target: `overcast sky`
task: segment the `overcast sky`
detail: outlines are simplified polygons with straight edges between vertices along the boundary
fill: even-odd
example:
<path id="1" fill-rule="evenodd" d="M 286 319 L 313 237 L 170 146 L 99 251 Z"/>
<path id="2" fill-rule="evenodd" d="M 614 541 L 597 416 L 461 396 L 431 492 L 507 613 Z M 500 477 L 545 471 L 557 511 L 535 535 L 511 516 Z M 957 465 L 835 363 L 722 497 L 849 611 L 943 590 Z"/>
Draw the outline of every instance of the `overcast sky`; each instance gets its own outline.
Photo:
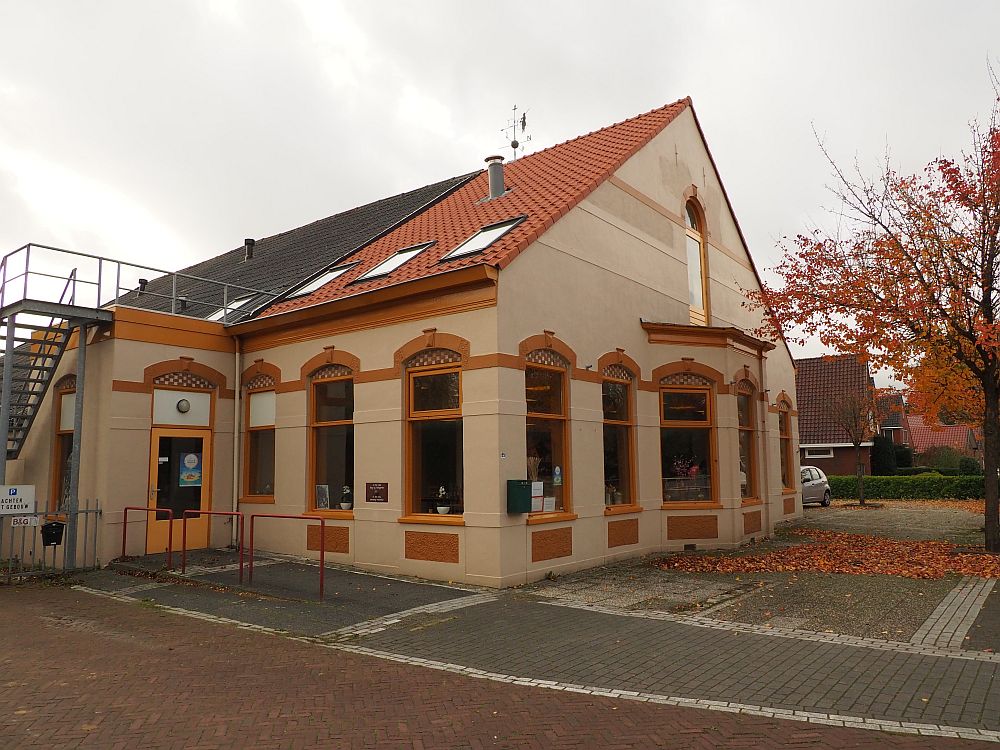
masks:
<path id="1" fill-rule="evenodd" d="M 888 146 L 898 167 L 914 171 L 939 154 L 955 155 L 968 143 L 968 121 L 988 114 L 992 98 L 986 63 L 1000 59 L 1000 1 L 959 2 L 628 2 L 326 2 L 319 0 L 0 0 L 0 250 L 5 253 L 31 240 L 171 269 L 363 203 L 482 167 L 484 157 L 501 149 L 512 104 L 528 110 L 530 152 L 690 95 L 759 268 L 775 265 L 778 239 L 827 221 L 829 172 L 812 135 L 814 125 L 837 159 L 875 169 Z"/>

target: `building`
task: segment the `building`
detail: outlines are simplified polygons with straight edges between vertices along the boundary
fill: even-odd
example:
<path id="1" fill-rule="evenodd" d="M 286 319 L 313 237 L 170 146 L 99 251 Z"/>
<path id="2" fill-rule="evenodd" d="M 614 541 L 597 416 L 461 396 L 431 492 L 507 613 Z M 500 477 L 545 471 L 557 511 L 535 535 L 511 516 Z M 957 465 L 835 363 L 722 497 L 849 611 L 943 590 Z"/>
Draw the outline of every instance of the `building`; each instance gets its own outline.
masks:
<path id="1" fill-rule="evenodd" d="M 759 279 L 690 100 L 683 100 L 506 164 L 489 158 L 489 168 L 243 246 L 181 273 L 117 282 L 86 309 L 78 300 L 4 360 L 27 362 L 64 337 L 69 353 L 13 401 L 6 482 L 35 484 L 54 512 L 83 498 L 100 498 L 103 510 L 99 540 L 102 560 L 118 555 L 125 505 L 162 510 L 129 514 L 128 552 L 163 551 L 172 527 L 175 547 L 182 511 L 202 509 L 324 517 L 327 559 L 370 570 L 504 587 L 629 556 L 671 549 L 736 546 L 771 533 L 776 523 L 802 514 L 798 484 L 795 376 L 788 348 L 750 335 L 761 321 L 744 307 L 742 290 L 759 288 Z M 257 548 L 315 557 L 321 534 L 318 522 L 270 519 L 257 530 Z M 225 545 L 234 537 L 229 518 L 202 516 L 188 522 L 188 546 Z M 51 307 L 3 302 L 3 317 Z M 79 478 L 68 458 L 75 438 L 80 446 Z M 67 326 L 87 327 L 82 351 Z M 88 276 L 81 261 L 70 289 Z M 133 270 L 119 265 L 112 275 L 132 279 Z M 98 283 L 115 263 L 103 259 Z"/>
<path id="2" fill-rule="evenodd" d="M 894 446 L 910 446 L 909 433 L 905 421 L 906 417 L 904 401 L 901 392 L 893 391 L 880 394 L 877 399 L 877 406 L 879 421 L 879 433 L 890 437 Z"/>
<path id="3" fill-rule="evenodd" d="M 797 403 L 799 407 L 799 443 L 801 464 L 819 467 L 828 475 L 855 475 L 858 460 L 850 433 L 845 427 L 845 418 L 872 422 L 867 438 L 861 442 L 860 461 L 866 474 L 871 474 L 871 457 L 872 437 L 877 426 L 874 410 L 874 386 L 867 363 L 853 354 L 797 359 L 796 367 Z"/>
<path id="4" fill-rule="evenodd" d="M 939 422 L 929 422 L 921 415 L 914 413 L 907 413 L 904 418 L 908 434 L 910 435 L 915 465 L 924 465 L 922 457 L 934 448 L 950 448 L 959 453 L 976 459 L 981 462 L 981 446 L 974 430 L 966 424 L 945 425 Z"/>

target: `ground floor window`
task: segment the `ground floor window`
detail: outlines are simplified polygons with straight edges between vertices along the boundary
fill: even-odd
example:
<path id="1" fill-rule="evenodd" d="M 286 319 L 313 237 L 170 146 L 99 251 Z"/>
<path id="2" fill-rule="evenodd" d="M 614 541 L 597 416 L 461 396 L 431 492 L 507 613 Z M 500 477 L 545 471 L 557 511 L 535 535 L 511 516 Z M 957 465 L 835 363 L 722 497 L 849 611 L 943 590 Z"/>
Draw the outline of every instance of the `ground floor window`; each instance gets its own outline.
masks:
<path id="1" fill-rule="evenodd" d="M 63 432 L 56 435 L 56 459 L 57 463 L 54 496 L 55 505 L 53 510 L 64 511 L 69 504 L 71 487 L 71 463 L 73 443 L 73 432 Z"/>
<path id="2" fill-rule="evenodd" d="M 461 419 L 437 421 L 415 421 L 411 423 L 411 457 L 414 507 L 413 511 L 419 513 L 457 514 L 464 513 L 463 468 L 463 427 Z"/>
<path id="3" fill-rule="evenodd" d="M 248 466 L 248 494 L 255 496 L 272 496 L 274 492 L 275 438 L 275 430 L 271 429 L 257 429 L 249 431 L 248 438 L 249 461 Z"/>
<path id="4" fill-rule="evenodd" d="M 663 482 L 663 501 L 694 501 L 711 499 L 711 430 L 706 427 L 693 427 L 689 428 L 661 428 L 661 462 Z"/>
<path id="5" fill-rule="evenodd" d="M 530 417 L 526 421 L 527 463 L 529 480 L 543 482 L 543 507 L 536 510 L 549 511 L 561 511 L 565 509 L 564 486 L 565 477 L 564 472 L 566 451 L 565 446 L 565 421 Z"/>
<path id="6" fill-rule="evenodd" d="M 351 499 L 354 482 L 354 428 L 353 424 L 314 427 L 315 471 L 314 508 L 318 510 L 323 509 L 338 508 L 343 497 Z"/>

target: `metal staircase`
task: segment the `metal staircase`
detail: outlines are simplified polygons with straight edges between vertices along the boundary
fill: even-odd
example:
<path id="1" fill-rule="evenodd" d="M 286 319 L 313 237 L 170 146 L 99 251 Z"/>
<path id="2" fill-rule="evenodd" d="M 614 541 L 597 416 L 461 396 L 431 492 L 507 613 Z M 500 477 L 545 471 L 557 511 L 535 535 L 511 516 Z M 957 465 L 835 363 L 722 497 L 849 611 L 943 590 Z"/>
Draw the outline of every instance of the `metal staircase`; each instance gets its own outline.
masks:
<path id="1" fill-rule="evenodd" d="M 7 459 L 16 459 L 19 455 L 72 335 L 71 321 L 54 315 L 36 322 L 16 322 L 12 326 L 6 324 L 0 337 L 7 352 L 7 339 L 12 338 L 13 350 L 0 361 L 0 375 L 10 367 L 10 401 Z M 57 305 L 74 307 L 76 270 L 72 269 Z"/>

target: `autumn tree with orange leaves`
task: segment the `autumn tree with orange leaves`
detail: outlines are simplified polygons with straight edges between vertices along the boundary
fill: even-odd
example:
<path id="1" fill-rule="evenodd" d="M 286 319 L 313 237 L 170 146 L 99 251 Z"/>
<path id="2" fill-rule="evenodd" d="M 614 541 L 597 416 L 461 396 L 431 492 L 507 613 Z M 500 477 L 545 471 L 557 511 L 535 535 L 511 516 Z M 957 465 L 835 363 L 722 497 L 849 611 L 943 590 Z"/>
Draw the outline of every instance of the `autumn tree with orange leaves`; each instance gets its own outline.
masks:
<path id="1" fill-rule="evenodd" d="M 998 496 L 998 467 L 1000 463 L 1000 104 L 996 103 L 986 125 L 972 124 L 970 149 L 957 159 L 936 158 L 918 175 L 901 175 L 887 165 L 878 180 L 849 176 L 832 162 L 836 179 L 834 190 L 842 205 L 836 233 L 816 230 L 786 245 L 784 257 L 775 270 L 781 283 L 750 295 L 753 302 L 771 309 L 765 332 L 775 337 L 780 329 L 797 332 L 791 339 L 802 341 L 815 335 L 828 348 L 867 357 L 874 365 L 891 367 L 909 386 L 918 408 L 929 413 L 945 408 L 968 414 L 982 425 L 985 472 L 985 540 L 987 550 L 1000 553 L 1000 500 Z"/>

